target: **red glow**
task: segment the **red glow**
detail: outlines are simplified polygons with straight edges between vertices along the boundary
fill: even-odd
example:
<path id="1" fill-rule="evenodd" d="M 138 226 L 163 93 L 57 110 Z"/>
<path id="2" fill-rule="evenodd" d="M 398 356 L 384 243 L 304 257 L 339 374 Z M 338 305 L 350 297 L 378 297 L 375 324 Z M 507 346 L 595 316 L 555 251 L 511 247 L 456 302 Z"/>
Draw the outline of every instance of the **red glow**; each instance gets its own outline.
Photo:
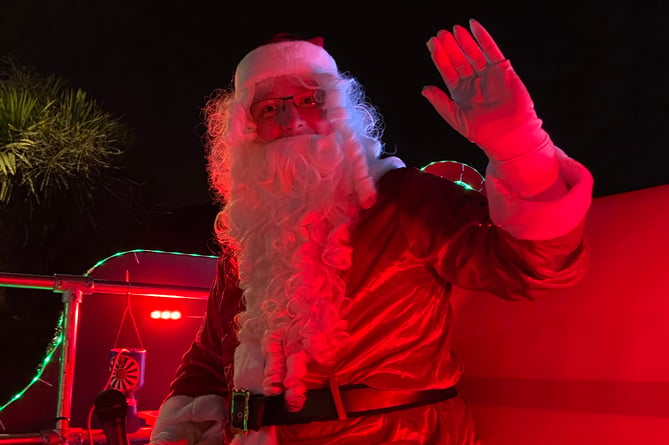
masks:
<path id="1" fill-rule="evenodd" d="M 452 298 L 454 309 L 454 348 L 465 363 L 465 372 L 457 388 L 471 406 L 481 441 L 488 445 L 525 444 L 559 445 L 576 443 L 617 444 L 650 444 L 669 443 L 669 412 L 666 401 L 669 396 L 669 355 L 664 353 L 669 336 L 666 269 L 669 246 L 669 206 L 657 204 L 669 200 L 669 185 L 595 198 L 586 223 L 586 235 L 591 253 L 591 267 L 583 282 L 574 288 L 552 291 L 529 304 L 511 303 L 464 290 L 455 291 Z"/>

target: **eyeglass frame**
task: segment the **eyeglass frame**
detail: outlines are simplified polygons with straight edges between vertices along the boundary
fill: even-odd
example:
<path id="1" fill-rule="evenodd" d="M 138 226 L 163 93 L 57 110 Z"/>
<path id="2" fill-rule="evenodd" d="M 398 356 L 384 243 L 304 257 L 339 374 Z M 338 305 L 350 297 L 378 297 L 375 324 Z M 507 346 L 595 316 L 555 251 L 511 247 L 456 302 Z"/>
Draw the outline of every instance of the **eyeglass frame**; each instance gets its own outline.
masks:
<path id="1" fill-rule="evenodd" d="M 267 121 L 275 117 L 281 111 L 285 111 L 286 101 L 291 100 L 296 109 L 310 109 L 322 106 L 325 102 L 325 91 L 322 89 L 309 89 L 309 90 L 289 96 L 278 98 L 269 98 L 258 101 L 252 104 L 249 109 L 250 114 L 256 122 Z M 263 112 L 253 112 L 256 108 L 264 103 L 271 103 L 276 105 L 276 110 L 270 113 L 272 115 L 263 115 Z M 314 103 L 302 104 L 296 102 L 295 98 L 303 98 L 301 97 L 314 99 Z"/>

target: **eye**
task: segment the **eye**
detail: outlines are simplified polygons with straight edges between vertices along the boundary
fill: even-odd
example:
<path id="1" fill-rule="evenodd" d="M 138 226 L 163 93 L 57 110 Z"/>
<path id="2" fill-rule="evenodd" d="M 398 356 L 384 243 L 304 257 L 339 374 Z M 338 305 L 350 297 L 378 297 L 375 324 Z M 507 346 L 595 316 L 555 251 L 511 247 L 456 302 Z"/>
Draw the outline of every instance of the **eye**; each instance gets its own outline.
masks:
<path id="1" fill-rule="evenodd" d="M 278 108 L 277 104 L 272 102 L 268 102 L 270 103 L 262 103 L 259 109 L 260 114 L 264 116 L 269 115 L 270 115 L 277 112 Z"/>
<path id="2" fill-rule="evenodd" d="M 311 93 L 307 93 L 309 94 L 302 95 L 294 98 L 297 106 L 303 108 L 308 108 L 312 107 L 316 105 L 316 103 Z"/>
<path id="3" fill-rule="evenodd" d="M 251 107 L 251 113 L 254 119 L 259 120 L 265 120 L 274 116 L 278 113 L 279 106 L 282 100 L 270 99 L 258 102 Z"/>
<path id="4" fill-rule="evenodd" d="M 308 91 L 302 94 L 295 96 L 294 100 L 297 106 L 301 108 L 312 108 L 323 103 L 323 98 L 324 92 L 321 90 L 316 90 L 312 91 Z"/>

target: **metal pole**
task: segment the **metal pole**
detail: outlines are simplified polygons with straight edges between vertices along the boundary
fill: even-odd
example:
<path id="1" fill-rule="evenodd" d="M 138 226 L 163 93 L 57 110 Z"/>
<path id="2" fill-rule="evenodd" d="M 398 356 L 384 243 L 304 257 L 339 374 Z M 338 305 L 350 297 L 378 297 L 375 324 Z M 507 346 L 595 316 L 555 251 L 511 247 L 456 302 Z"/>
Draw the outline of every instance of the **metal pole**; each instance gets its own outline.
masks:
<path id="1" fill-rule="evenodd" d="M 85 294 L 90 294 L 94 292 L 101 293 L 122 294 L 152 296 L 164 298 L 208 299 L 209 289 L 189 286 L 178 286 L 150 283 L 102 280 L 96 280 L 86 276 L 66 275 L 57 274 L 53 276 L 36 275 L 0 272 L 0 287 L 9 287 L 54 290 L 54 292 L 63 292 L 71 287 L 79 287 L 85 290 Z"/>
<path id="2" fill-rule="evenodd" d="M 66 437 L 70 427 L 71 406 L 74 383 L 74 379 L 79 312 L 80 304 L 82 300 L 83 292 L 80 288 L 72 288 L 63 293 L 64 312 L 63 339 L 60 360 L 60 366 L 59 385 L 56 424 L 55 431 L 62 437 Z"/>

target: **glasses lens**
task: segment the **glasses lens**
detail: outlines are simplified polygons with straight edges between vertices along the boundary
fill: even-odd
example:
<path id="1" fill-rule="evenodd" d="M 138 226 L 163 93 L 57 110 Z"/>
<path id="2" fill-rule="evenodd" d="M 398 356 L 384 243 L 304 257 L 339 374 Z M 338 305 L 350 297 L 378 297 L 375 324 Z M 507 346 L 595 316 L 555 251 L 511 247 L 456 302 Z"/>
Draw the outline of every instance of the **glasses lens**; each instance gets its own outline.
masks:
<path id="1" fill-rule="evenodd" d="M 282 104 L 283 100 L 281 99 L 267 99 L 257 102 L 252 105 L 250 110 L 252 116 L 254 120 L 259 121 L 266 120 L 271 118 L 275 116 L 278 112 Z"/>
<path id="2" fill-rule="evenodd" d="M 297 107 L 302 108 L 312 108 L 320 105 L 324 103 L 324 90 L 311 90 L 300 94 L 293 96 L 293 101 Z"/>

